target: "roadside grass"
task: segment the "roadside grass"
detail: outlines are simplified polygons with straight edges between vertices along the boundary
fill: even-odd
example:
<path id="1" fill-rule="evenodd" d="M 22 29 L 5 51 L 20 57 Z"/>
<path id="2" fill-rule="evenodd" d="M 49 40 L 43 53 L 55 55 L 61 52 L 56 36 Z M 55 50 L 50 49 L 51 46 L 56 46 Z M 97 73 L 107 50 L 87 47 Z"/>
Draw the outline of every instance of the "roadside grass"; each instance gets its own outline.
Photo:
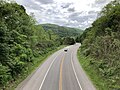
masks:
<path id="1" fill-rule="evenodd" d="M 108 88 L 107 82 L 104 77 L 103 79 L 102 77 L 97 70 L 95 66 L 92 65 L 91 66 L 90 61 L 93 59 L 89 57 L 85 57 L 85 56 L 81 54 L 80 49 L 79 49 L 77 54 L 78 58 L 79 61 L 82 67 L 85 71 L 89 78 L 92 82 L 96 88 L 98 90 L 110 90 Z"/>
<path id="2" fill-rule="evenodd" d="M 15 81 L 8 84 L 5 90 L 15 90 L 16 87 L 25 79 L 33 72 L 43 63 L 44 63 L 44 62 L 50 55 L 59 50 L 65 47 L 65 45 L 62 45 L 62 46 L 55 48 L 57 49 L 52 50 L 45 54 L 41 55 L 40 55 L 36 58 L 35 58 L 33 63 L 30 63 L 26 66 L 28 67 L 26 71 L 25 71 L 17 77 Z"/>

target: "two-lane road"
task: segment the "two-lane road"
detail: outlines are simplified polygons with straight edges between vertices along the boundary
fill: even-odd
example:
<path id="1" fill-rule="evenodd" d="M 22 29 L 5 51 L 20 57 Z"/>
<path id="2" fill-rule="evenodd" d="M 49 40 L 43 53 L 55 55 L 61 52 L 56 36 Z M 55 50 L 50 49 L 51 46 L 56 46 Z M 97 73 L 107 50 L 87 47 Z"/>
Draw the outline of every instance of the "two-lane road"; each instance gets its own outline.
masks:
<path id="1" fill-rule="evenodd" d="M 81 44 L 77 44 L 66 47 L 67 49 L 68 47 L 68 51 L 66 52 L 62 49 L 58 51 L 49 57 L 39 68 L 26 79 L 15 89 L 17 90 L 96 90 L 92 83 L 91 82 L 88 78 L 80 65 L 78 60 L 77 59 L 77 51 L 80 45 Z"/>

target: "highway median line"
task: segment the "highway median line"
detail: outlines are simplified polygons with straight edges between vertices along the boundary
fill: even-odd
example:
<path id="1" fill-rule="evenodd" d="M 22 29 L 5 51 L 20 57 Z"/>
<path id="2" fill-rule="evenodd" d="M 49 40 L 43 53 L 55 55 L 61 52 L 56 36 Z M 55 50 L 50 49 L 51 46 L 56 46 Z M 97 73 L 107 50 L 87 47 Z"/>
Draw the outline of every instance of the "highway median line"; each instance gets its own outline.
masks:
<path id="1" fill-rule="evenodd" d="M 63 63 L 65 58 L 65 54 L 62 58 L 62 60 L 60 66 L 60 72 L 59 85 L 59 90 L 62 90 L 62 75 Z"/>
<path id="2" fill-rule="evenodd" d="M 55 49 L 50 51 L 46 54 L 42 55 L 44 56 L 40 56 L 34 59 L 37 61 L 35 62 L 34 63 L 29 65 L 28 67 L 28 71 L 24 73 L 20 74 L 20 75 L 15 82 L 12 83 L 7 86 L 6 90 L 15 90 L 18 85 L 28 77 L 35 72 L 40 65 L 43 64 L 46 59 L 51 55 L 57 51 L 65 47 L 65 45 L 61 45 L 63 46 L 60 46 Z"/>

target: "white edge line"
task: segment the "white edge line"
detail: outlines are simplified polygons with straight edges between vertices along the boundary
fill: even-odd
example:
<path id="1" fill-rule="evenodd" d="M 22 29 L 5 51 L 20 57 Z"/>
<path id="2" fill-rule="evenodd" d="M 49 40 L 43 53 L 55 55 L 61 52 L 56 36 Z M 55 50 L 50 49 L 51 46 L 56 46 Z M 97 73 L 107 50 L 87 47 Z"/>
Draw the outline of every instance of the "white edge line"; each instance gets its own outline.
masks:
<path id="1" fill-rule="evenodd" d="M 74 73 L 79 86 L 80 90 L 83 90 L 80 83 L 75 70 L 72 59 L 72 52 L 71 54 L 71 61 Z"/>
<path id="2" fill-rule="evenodd" d="M 54 62 L 60 53 L 53 59 L 53 60 L 50 65 L 45 75 L 39 88 L 39 90 L 41 90 L 43 85 L 48 73 L 50 70 Z"/>

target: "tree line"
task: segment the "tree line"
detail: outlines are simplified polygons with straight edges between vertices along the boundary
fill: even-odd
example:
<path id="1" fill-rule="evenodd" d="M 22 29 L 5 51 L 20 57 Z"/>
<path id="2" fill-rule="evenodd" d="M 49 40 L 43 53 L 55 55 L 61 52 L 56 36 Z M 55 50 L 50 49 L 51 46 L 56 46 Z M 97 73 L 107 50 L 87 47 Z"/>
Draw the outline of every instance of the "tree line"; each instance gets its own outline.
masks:
<path id="1" fill-rule="evenodd" d="M 67 37 L 65 36 L 70 37 L 74 37 L 80 35 L 83 31 L 81 29 L 68 27 L 56 25 L 57 24 L 41 24 L 42 26 L 46 31 L 51 30 L 55 33 L 60 37 Z"/>
<path id="2" fill-rule="evenodd" d="M 98 17 L 99 15 L 98 19 L 93 22 L 91 27 L 87 28 L 83 33 L 81 36 L 77 37 L 77 41 L 82 43 L 81 50 L 82 54 L 86 56 L 90 56 L 91 57 L 95 59 L 90 61 L 90 65 L 92 65 L 96 68 L 98 72 L 101 76 L 102 77 L 108 82 L 108 86 L 107 86 L 109 90 L 119 90 L 120 88 L 120 2 L 119 0 L 115 0 L 106 5 L 99 14 Z"/>
<path id="3" fill-rule="evenodd" d="M 57 47 L 64 44 L 66 45 L 70 45 L 75 43 L 75 41 L 74 37 L 70 37 L 70 34 L 67 38 L 67 35 L 62 37 L 55 33 L 55 31 L 50 29 L 51 30 L 45 30 L 43 26 L 41 25 L 36 24 L 36 21 L 30 16 L 26 13 L 26 9 L 21 5 L 18 5 L 18 4 L 14 2 L 12 3 L 1 0 L 0 3 L 0 87 L 5 88 L 6 85 L 15 81 L 20 74 L 28 70 L 28 64 L 30 63 L 34 63 L 35 58 L 39 56 L 39 55 L 43 55 L 47 53 L 51 50 L 53 50 Z M 52 29 L 54 29 L 53 27 Z M 69 35 L 69 32 L 68 33 Z"/>

